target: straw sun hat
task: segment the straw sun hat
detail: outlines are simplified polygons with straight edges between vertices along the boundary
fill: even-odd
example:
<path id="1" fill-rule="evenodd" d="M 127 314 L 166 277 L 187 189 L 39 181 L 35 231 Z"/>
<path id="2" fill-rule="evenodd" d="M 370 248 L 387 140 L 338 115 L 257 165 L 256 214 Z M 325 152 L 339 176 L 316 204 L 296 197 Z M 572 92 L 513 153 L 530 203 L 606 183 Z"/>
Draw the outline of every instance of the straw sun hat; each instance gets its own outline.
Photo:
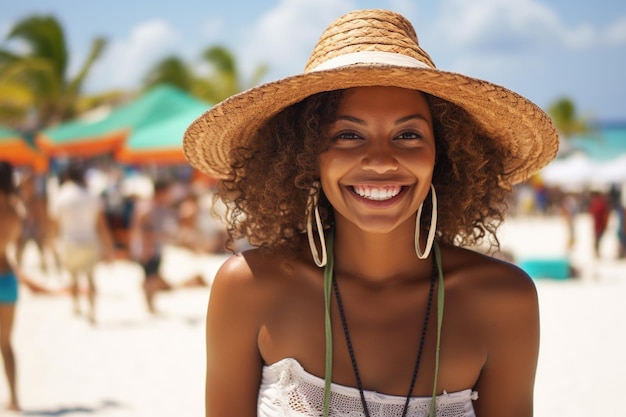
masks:
<path id="1" fill-rule="evenodd" d="M 558 135 L 548 115 L 529 100 L 501 86 L 460 74 L 437 69 L 427 53 L 419 46 L 416 34 L 410 22 L 397 13 L 383 10 L 358 10 L 344 15 L 333 22 L 321 36 L 302 74 L 263 84 L 233 96 L 211 108 L 192 123 L 185 132 L 183 144 L 185 155 L 192 166 L 212 176 L 225 177 L 230 172 L 229 151 L 233 148 L 245 145 L 255 131 L 270 118 L 285 108 L 319 92 L 366 86 L 393 86 L 422 91 L 451 102 L 463 108 L 474 118 L 491 140 L 498 141 L 509 150 L 501 181 L 512 184 L 525 180 L 555 157 L 558 147 Z"/>

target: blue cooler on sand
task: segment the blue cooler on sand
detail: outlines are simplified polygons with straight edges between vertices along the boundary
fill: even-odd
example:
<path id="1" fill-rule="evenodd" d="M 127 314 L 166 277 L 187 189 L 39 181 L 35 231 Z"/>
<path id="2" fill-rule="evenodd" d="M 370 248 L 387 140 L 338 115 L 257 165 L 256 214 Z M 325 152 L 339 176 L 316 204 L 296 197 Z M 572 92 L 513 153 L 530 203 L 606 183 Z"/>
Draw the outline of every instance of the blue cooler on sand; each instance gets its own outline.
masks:
<path id="1" fill-rule="evenodd" d="M 521 260 L 518 264 L 521 268 L 533 278 L 547 278 L 559 280 L 564 280 L 571 277 L 571 273 L 569 261 L 567 258 L 532 258 Z"/>

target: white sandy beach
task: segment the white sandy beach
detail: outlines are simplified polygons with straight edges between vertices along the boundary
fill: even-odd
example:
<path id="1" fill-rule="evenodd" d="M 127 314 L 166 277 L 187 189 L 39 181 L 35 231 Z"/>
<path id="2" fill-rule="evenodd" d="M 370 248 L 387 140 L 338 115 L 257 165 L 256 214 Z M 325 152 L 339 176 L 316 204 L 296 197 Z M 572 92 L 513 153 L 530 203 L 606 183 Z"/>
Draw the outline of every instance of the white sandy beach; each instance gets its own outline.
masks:
<path id="1" fill-rule="evenodd" d="M 18 364 L 19 390 L 24 416 L 111 417 L 198 417 L 203 416 L 204 354 L 204 316 L 210 288 L 191 288 L 158 295 L 157 307 L 163 313 L 153 318 L 147 314 L 140 289 L 142 278 L 140 268 L 126 260 L 98 266 L 97 277 L 99 290 L 98 327 L 92 327 L 85 319 L 73 316 L 69 295 L 35 295 L 22 285 L 15 326 L 14 342 Z M 602 247 L 603 260 L 595 261 L 591 255 L 590 224 L 587 216 L 577 218 L 578 241 L 571 259 L 583 274 L 582 278 L 565 280 L 537 279 L 541 310 L 542 338 L 536 389 L 535 417 L 619 416 L 625 414 L 621 399 L 626 383 L 626 333 L 622 323 L 626 318 L 626 261 L 614 260 L 615 241 L 614 234 L 607 236 Z M 565 226 L 557 218 L 541 219 L 508 220 L 502 229 L 501 245 L 518 259 L 523 258 L 564 256 Z M 165 261 L 166 272 L 174 281 L 191 272 L 193 262 L 179 251 L 171 251 Z M 206 257 L 200 265 L 208 278 L 221 260 Z M 45 284 L 62 287 L 66 278 L 37 276 Z M 4 407 L 8 397 L 6 383 L 0 379 L 0 408 Z"/>

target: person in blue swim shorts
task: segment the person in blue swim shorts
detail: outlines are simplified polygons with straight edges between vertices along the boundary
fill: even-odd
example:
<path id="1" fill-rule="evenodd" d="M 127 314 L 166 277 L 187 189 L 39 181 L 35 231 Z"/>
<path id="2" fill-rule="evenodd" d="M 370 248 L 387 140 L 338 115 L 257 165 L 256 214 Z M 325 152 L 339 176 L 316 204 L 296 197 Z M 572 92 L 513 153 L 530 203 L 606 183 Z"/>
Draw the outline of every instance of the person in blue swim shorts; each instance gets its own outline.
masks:
<path id="1" fill-rule="evenodd" d="M 17 242 L 21 233 L 21 219 L 16 208 L 17 200 L 13 178 L 13 168 L 11 164 L 5 161 L 0 161 L 0 230 L 4 231 L 0 235 L 0 345 L 5 373 L 10 392 L 10 400 L 5 409 L 19 412 L 19 404 L 16 389 L 16 369 L 15 358 L 11 342 L 12 331 L 14 320 L 16 303 L 18 295 L 18 280 L 15 272 L 6 255 L 7 247 Z"/>

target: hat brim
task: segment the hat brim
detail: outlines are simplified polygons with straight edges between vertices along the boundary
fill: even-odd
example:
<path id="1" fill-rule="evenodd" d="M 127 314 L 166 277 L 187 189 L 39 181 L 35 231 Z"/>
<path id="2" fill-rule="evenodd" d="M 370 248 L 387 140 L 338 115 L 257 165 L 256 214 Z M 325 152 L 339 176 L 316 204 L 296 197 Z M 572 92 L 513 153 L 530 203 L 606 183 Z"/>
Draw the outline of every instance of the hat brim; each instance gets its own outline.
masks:
<path id="1" fill-rule="evenodd" d="M 532 102 L 520 95 L 501 86 L 482 80 L 451 72 L 427 68 L 415 68 L 375 64 L 357 64 L 349 66 L 297 75 L 260 85 L 233 96 L 213 107 L 193 121 L 184 134 L 183 146 L 184 154 L 192 166 L 209 175 L 220 178 L 226 177 L 230 174 L 229 151 L 235 147 L 245 146 L 252 133 L 264 124 L 267 120 L 287 107 L 317 93 L 355 87 L 378 86 L 393 86 L 422 91 L 451 102 L 463 108 L 474 118 L 490 139 L 496 141 L 509 150 L 501 180 L 505 183 L 514 184 L 528 178 L 554 158 L 558 150 L 558 134 L 549 116 Z"/>

